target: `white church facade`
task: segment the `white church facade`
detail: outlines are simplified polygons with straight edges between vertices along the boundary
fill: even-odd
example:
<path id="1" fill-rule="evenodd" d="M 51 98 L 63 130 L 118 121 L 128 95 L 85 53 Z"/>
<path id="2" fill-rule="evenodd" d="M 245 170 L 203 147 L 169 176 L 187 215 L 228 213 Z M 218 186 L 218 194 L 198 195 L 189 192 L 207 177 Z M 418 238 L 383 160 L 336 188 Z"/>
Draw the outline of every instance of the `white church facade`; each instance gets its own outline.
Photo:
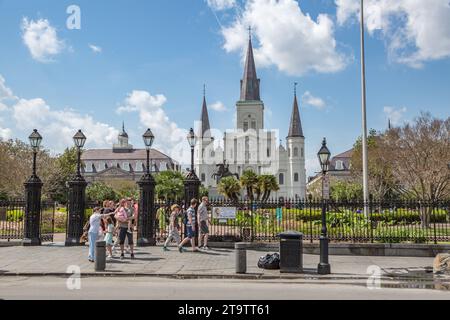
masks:
<path id="1" fill-rule="evenodd" d="M 224 133 L 223 143 L 220 147 L 212 137 L 207 104 L 204 95 L 200 121 L 197 131 L 198 142 L 196 147 L 195 162 L 195 170 L 203 185 L 209 189 L 211 197 L 217 196 L 217 179 L 212 176 L 217 170 L 217 165 L 225 163 L 229 166 L 230 171 L 241 176 L 247 169 L 259 174 L 271 174 L 276 176 L 280 187 L 279 191 L 271 195 L 276 198 L 295 199 L 306 199 L 305 141 L 296 93 L 294 95 L 293 107 L 289 125 L 289 131 L 286 141 L 286 147 L 278 143 L 277 131 L 266 129 L 264 125 L 264 104 L 260 96 L 260 79 L 258 79 L 255 65 L 251 37 L 245 63 L 244 75 L 241 84 L 240 100 L 236 103 L 236 128 Z M 286 119 L 287 124 L 290 119 Z"/>

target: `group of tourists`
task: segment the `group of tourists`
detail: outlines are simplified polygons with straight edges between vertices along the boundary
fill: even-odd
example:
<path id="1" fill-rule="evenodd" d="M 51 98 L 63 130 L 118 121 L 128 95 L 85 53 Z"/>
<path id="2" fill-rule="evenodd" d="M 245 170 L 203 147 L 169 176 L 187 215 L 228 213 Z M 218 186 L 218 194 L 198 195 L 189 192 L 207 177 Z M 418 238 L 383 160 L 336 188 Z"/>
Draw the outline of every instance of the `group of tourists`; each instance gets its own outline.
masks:
<path id="1" fill-rule="evenodd" d="M 117 203 L 107 200 L 103 202 L 103 206 L 94 208 L 93 213 L 84 228 L 84 233 L 82 237 L 82 242 L 89 241 L 89 254 L 88 258 L 90 262 L 95 262 L 95 246 L 97 240 L 102 240 L 106 242 L 106 247 L 108 254 L 108 258 L 114 258 L 113 254 L 116 248 L 120 246 L 120 259 L 125 259 L 125 245 L 127 244 L 131 259 L 135 259 L 134 252 L 133 232 L 136 227 L 138 219 L 138 203 L 131 198 L 121 200 Z M 192 252 L 196 252 L 200 249 L 205 250 L 209 250 L 208 244 L 209 228 L 211 222 L 208 213 L 209 202 L 208 197 L 203 197 L 199 205 L 198 199 L 192 199 L 188 208 L 183 208 L 176 204 L 170 207 L 170 214 L 168 218 L 168 235 L 163 246 L 163 251 L 169 251 L 169 245 L 174 240 L 180 253 L 187 250 L 183 247 L 190 242 L 192 248 Z M 157 216 L 159 221 L 160 233 L 164 227 L 164 233 L 166 230 L 166 220 L 162 212 L 166 211 L 159 210 Z M 181 240 L 181 226 L 180 219 L 185 226 L 185 238 Z M 198 234 L 198 249 L 195 240 Z"/>
<path id="2" fill-rule="evenodd" d="M 125 243 L 127 243 L 131 259 L 135 259 L 134 252 L 133 232 L 137 222 L 138 212 L 138 203 L 132 198 L 120 200 L 118 204 L 113 201 L 105 200 L 102 207 L 98 207 L 94 208 L 93 213 L 90 218 L 84 229 L 85 233 L 82 237 L 89 241 L 89 261 L 94 263 L 95 257 L 95 244 L 97 240 L 102 240 L 106 242 L 106 248 L 108 252 L 108 257 L 113 259 L 113 252 L 119 245 L 120 249 L 120 259 L 125 259 Z"/>
<path id="3" fill-rule="evenodd" d="M 171 207 L 171 213 L 169 219 L 169 231 L 168 236 L 164 244 L 163 249 L 165 251 L 169 251 L 168 246 L 173 239 L 177 244 L 178 250 L 181 252 L 185 251 L 184 246 L 190 242 L 193 252 L 198 251 L 195 241 L 198 233 L 198 241 L 199 249 L 205 250 L 209 250 L 208 243 L 209 230 L 210 220 L 208 214 L 208 208 L 209 202 L 208 197 L 205 196 L 199 205 L 197 199 L 191 199 L 189 208 L 187 210 L 183 210 L 180 206 L 176 204 Z M 185 228 L 186 237 L 182 240 L 180 234 L 181 229 L 179 221 L 180 218 L 182 218 Z M 196 221 L 198 221 L 198 225 L 199 233 L 196 229 L 197 226 Z M 197 214 L 196 211 L 197 205 L 198 207 Z"/>

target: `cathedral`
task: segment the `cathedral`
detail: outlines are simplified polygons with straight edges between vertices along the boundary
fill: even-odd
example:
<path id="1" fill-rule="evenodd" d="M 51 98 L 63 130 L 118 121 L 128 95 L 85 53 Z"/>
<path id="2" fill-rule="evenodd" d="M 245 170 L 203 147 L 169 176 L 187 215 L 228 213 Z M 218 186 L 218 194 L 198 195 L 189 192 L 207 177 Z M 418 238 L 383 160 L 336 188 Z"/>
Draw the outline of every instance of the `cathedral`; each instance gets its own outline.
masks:
<path id="1" fill-rule="evenodd" d="M 203 185 L 209 189 L 211 197 L 217 196 L 217 188 L 218 180 L 215 175 L 219 165 L 225 165 L 235 176 L 241 176 L 244 171 L 251 170 L 258 174 L 270 174 L 276 176 L 280 187 L 279 191 L 271 195 L 275 198 L 294 199 L 306 199 L 305 142 L 296 93 L 294 95 L 294 101 L 289 126 L 289 131 L 286 141 L 286 147 L 279 143 L 275 130 L 269 130 L 264 127 L 264 104 L 260 96 L 260 80 L 257 75 L 253 52 L 252 41 L 250 36 L 243 77 L 240 87 L 240 98 L 236 105 L 236 129 L 228 130 L 224 134 L 222 146 L 218 146 L 212 137 L 207 104 L 204 94 L 200 121 L 197 131 L 198 140 L 195 157 L 195 170 Z"/>

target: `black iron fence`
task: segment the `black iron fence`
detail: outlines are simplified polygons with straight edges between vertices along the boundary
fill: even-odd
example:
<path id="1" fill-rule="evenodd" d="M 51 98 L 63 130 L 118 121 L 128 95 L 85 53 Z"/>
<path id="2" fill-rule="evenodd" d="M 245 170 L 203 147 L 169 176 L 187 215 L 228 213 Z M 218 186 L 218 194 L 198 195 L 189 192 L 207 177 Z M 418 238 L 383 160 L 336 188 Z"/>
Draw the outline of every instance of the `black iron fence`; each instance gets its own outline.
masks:
<path id="1" fill-rule="evenodd" d="M 366 216 L 363 202 L 337 202 L 329 201 L 327 205 L 326 218 L 329 238 L 333 242 L 376 243 L 399 243 L 403 242 L 422 243 L 435 243 L 450 242 L 450 202 L 391 201 L 387 202 L 371 202 L 367 204 L 368 212 Z M 210 241 L 279 241 L 277 236 L 280 232 L 291 230 L 302 232 L 306 241 L 313 242 L 320 239 L 321 227 L 322 201 L 280 201 L 254 202 L 248 201 L 232 202 L 221 199 L 211 199 L 209 207 L 210 221 Z M 0 240 L 18 240 L 23 239 L 25 200 L 0 201 Z M 52 242 L 56 233 L 65 234 L 67 229 L 67 208 L 56 203 L 43 201 L 41 207 L 41 242 Z M 164 242 L 168 235 L 169 227 L 170 206 L 175 202 L 163 202 L 155 201 L 155 233 L 158 243 Z M 86 203 L 86 220 L 97 203 Z M 184 235 L 183 218 L 181 214 L 178 219 L 182 235 Z"/>
<path id="2" fill-rule="evenodd" d="M 363 202 L 331 202 L 326 203 L 327 211 L 326 218 L 329 238 L 333 242 L 376 243 L 399 243 L 403 242 L 422 243 L 431 243 L 450 242 L 450 202 L 391 201 L 387 202 L 371 202 L 367 204 L 368 210 L 366 216 Z M 312 242 L 319 239 L 322 227 L 321 217 L 323 203 L 319 201 L 282 201 L 253 202 L 247 201 L 235 202 L 225 201 L 221 199 L 211 199 L 209 209 L 211 223 L 210 228 L 210 240 L 215 241 L 279 241 L 277 235 L 281 232 L 291 230 L 302 232 L 305 240 Z M 156 233 L 159 241 L 163 241 L 168 233 L 168 216 L 171 210 L 166 210 L 166 219 L 161 224 L 161 215 L 157 213 Z M 160 202 L 156 208 L 165 206 Z"/>
<path id="3" fill-rule="evenodd" d="M 15 200 L 0 201 L 0 240 L 12 241 L 13 240 L 22 240 L 24 236 L 24 219 L 26 203 L 24 199 L 13 199 Z M 40 226 L 41 242 L 54 242 L 54 234 L 66 234 L 67 228 L 67 207 L 51 201 L 41 201 L 41 217 Z M 86 206 L 86 219 L 91 215 L 94 207 L 99 204 L 87 201 Z"/>

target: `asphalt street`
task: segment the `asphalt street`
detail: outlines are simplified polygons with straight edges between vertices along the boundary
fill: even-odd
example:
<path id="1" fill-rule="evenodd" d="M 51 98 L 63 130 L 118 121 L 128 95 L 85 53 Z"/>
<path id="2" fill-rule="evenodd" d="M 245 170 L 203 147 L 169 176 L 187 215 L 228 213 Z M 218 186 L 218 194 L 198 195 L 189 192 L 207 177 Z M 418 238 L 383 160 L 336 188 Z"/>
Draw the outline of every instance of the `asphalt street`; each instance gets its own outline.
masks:
<path id="1" fill-rule="evenodd" d="M 368 289 L 364 281 L 355 281 L 346 284 L 315 281 L 308 281 L 232 280 L 217 280 L 211 279 L 181 280 L 164 278 L 128 277 L 98 277 L 90 278 L 40 277 L 0 277 L 0 299 L 9 299 L 32 300 L 39 299 L 50 300 L 54 299 L 61 300 L 102 300 L 121 299 L 140 300 L 204 300 L 299 300 L 332 299 L 345 300 L 349 299 L 364 300 L 369 299 L 379 300 L 402 299 L 412 300 L 419 299 L 439 299 L 450 300 L 450 291 L 409 288 L 383 288 L 383 282 L 380 289 Z"/>

